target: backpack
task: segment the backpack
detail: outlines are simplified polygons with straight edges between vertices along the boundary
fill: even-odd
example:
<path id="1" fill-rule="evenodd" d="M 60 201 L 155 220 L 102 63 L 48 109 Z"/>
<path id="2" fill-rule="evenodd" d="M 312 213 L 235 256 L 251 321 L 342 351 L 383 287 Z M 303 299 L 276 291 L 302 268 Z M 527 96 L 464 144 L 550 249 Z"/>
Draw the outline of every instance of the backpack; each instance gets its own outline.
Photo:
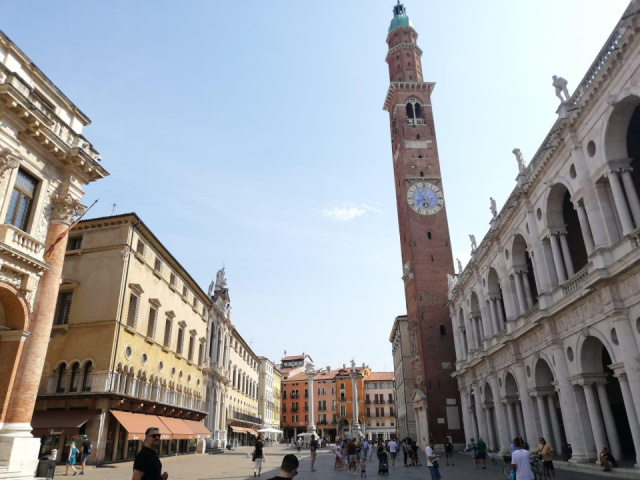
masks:
<path id="1" fill-rule="evenodd" d="M 89 440 L 88 445 L 86 449 L 86 454 L 89 455 L 92 453 L 91 443 Z"/>

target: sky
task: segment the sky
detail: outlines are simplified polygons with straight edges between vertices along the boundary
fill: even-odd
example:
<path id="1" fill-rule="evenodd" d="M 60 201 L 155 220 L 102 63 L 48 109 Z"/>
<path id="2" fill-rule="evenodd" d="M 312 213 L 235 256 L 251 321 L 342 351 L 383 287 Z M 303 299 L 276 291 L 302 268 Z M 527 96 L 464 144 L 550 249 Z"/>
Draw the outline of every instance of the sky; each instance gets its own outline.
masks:
<path id="1" fill-rule="evenodd" d="M 225 266 L 232 306 L 232 323 L 256 353 L 277 362 L 284 354 L 309 354 L 317 366 L 339 366 L 353 358 L 377 371 L 393 370 L 389 336 L 395 317 L 406 313 L 387 112 L 381 110 L 389 83 L 385 42 L 394 0 L 236 0 L 230 1 L 100 0 L 3 1 L 0 27 L 93 122 L 83 132 L 100 153 L 110 176 L 86 187 L 85 205 L 100 199 L 90 215 L 96 217 L 135 211 L 205 290 L 219 268 Z M 565 77 L 572 94 L 625 10 L 627 0 L 539 0 L 535 2 L 498 0 L 405 0 L 405 8 L 419 34 L 424 80 L 437 83 L 432 100 L 453 254 L 466 264 L 470 256 L 469 234 L 474 233 L 479 243 L 489 228 L 491 196 L 500 208 L 514 187 L 518 168 L 512 150 L 519 147 L 528 163 L 555 121 L 558 101 L 551 83 L 553 74 Z"/>

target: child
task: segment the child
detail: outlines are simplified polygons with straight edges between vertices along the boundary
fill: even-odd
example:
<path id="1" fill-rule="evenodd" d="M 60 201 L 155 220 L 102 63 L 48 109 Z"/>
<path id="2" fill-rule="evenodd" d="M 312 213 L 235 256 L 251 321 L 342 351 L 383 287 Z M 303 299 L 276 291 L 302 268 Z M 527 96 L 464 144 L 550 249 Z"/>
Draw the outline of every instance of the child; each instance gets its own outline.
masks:
<path id="1" fill-rule="evenodd" d="M 74 476 L 78 473 L 75 468 L 76 460 L 78 449 L 77 449 L 74 441 L 71 441 L 70 444 L 69 455 L 67 459 L 66 464 L 65 477 L 68 473 L 69 468 L 70 466 L 73 471 Z"/>
<path id="2" fill-rule="evenodd" d="M 498 463 L 495 459 L 493 454 L 491 450 L 488 450 L 487 453 L 488 458 L 490 459 L 493 465 L 497 465 Z"/>
<path id="3" fill-rule="evenodd" d="M 366 456 L 362 458 L 361 459 L 360 463 L 361 473 L 361 478 L 366 478 Z"/>

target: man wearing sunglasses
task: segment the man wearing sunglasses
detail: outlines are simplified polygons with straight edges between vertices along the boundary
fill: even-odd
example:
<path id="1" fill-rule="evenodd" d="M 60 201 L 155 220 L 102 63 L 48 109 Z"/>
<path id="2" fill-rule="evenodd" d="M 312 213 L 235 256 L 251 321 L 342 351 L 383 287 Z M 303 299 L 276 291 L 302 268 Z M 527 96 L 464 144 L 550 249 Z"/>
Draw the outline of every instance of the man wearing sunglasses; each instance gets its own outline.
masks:
<path id="1" fill-rule="evenodd" d="M 299 465 L 298 458 L 293 454 L 289 454 L 284 456 L 281 466 L 280 472 L 278 476 L 273 477 L 267 480 L 274 480 L 291 479 L 295 477 L 298 473 L 297 469 Z"/>
<path id="2" fill-rule="evenodd" d="M 158 456 L 157 451 L 160 444 L 161 435 L 159 429 L 154 427 L 151 427 L 146 430 L 144 444 L 135 459 L 133 466 L 133 471 L 132 480 L 168 480 L 168 472 L 162 473 L 162 464 Z"/>

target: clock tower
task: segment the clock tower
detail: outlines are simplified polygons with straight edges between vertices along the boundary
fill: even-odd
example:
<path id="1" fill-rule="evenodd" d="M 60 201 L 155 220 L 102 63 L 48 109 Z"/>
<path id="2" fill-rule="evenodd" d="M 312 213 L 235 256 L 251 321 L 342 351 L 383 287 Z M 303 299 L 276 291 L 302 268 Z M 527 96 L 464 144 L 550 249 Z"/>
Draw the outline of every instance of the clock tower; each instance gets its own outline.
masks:
<path id="1" fill-rule="evenodd" d="M 394 14 L 387 37 L 388 51 L 386 58 L 389 67 L 390 83 L 383 109 L 389 113 L 394 175 L 408 322 L 411 330 L 411 343 L 415 389 L 412 401 L 417 414 L 418 437 L 430 436 L 438 443 L 443 443 L 447 434 L 451 433 L 455 443 L 465 442 L 460 417 L 460 400 L 456 381 L 451 376 L 455 368 L 455 349 L 451 321 L 449 315 L 447 274 L 455 275 L 446 212 L 446 204 L 438 154 L 431 98 L 435 83 L 424 81 L 421 61 L 422 51 L 417 44 L 418 35 L 406 13 L 405 6 L 399 3 L 393 9 Z M 428 438 L 418 438 L 419 445 L 424 446 Z"/>

